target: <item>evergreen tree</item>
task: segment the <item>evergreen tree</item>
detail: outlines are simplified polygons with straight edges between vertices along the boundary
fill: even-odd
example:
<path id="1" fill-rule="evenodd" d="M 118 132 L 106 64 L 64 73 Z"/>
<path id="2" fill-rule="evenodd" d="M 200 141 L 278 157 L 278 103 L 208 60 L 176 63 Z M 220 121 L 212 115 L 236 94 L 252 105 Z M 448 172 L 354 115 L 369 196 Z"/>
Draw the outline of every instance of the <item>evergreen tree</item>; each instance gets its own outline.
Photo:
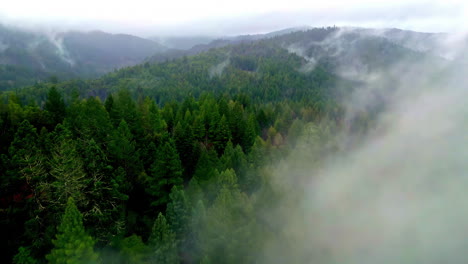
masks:
<path id="1" fill-rule="evenodd" d="M 66 107 L 63 99 L 61 94 L 57 90 L 56 86 L 52 86 L 49 91 L 46 103 L 45 104 L 44 108 L 50 115 L 50 119 L 52 122 L 53 127 L 57 124 L 62 122 L 65 117 L 66 113 Z"/>
<path id="2" fill-rule="evenodd" d="M 176 242 L 175 235 L 168 224 L 163 214 L 160 212 L 157 218 L 154 223 L 151 234 L 148 241 L 149 244 L 152 249 L 150 256 L 150 262 L 157 264 L 172 264 L 179 263 L 179 260 L 177 252 L 177 246 Z"/>
<path id="3" fill-rule="evenodd" d="M 114 163 L 115 167 L 119 166 L 123 167 L 131 183 L 135 183 L 134 182 L 141 169 L 141 162 L 139 158 L 139 154 L 136 148 L 136 144 L 134 140 L 133 135 L 129 128 L 126 121 L 122 119 L 117 129 L 113 134 L 109 143 L 108 144 L 108 150 L 111 157 Z"/>
<path id="4" fill-rule="evenodd" d="M 10 158 L 9 161 L 9 168 L 6 177 L 2 177 L 2 182 L 1 186 L 4 193 L 8 193 L 16 191 L 19 186 L 25 182 L 31 187 L 34 188 L 36 183 L 42 180 L 45 176 L 44 157 L 40 151 L 39 140 L 36 130 L 26 119 L 20 125 L 8 150 Z M 8 186 L 13 187 L 11 190 L 2 188 Z"/>
<path id="5" fill-rule="evenodd" d="M 201 115 L 196 115 L 194 119 L 193 126 L 193 131 L 194 139 L 199 141 L 200 142 L 204 142 L 206 145 L 206 131 L 205 124 Z"/>
<path id="6" fill-rule="evenodd" d="M 212 150 L 202 150 L 200 157 L 197 163 L 194 175 L 200 185 L 203 185 L 207 183 L 212 179 L 214 174 L 214 170 L 219 168 L 220 166 L 220 162 L 216 152 L 215 151 L 211 149 Z"/>
<path id="7" fill-rule="evenodd" d="M 39 262 L 31 256 L 31 252 L 29 248 L 24 247 L 20 247 L 18 250 L 18 252 L 13 258 L 13 263 L 16 264 L 34 264 Z"/>
<path id="8" fill-rule="evenodd" d="M 146 97 L 143 102 L 138 105 L 139 114 L 141 117 L 141 122 L 145 137 L 146 140 L 151 141 L 156 139 L 162 136 L 162 135 L 166 130 L 167 126 L 161 115 L 160 111 L 158 107 L 154 101 L 148 97 Z"/>
<path id="9" fill-rule="evenodd" d="M 238 176 L 240 185 L 242 190 L 246 190 L 249 184 L 246 180 L 245 177 L 247 173 L 247 161 L 244 153 L 239 145 L 234 148 L 230 140 L 227 145 L 221 158 L 221 162 L 224 169 L 234 169 Z"/>
<path id="10" fill-rule="evenodd" d="M 244 153 L 249 153 L 257 135 L 258 135 L 258 124 L 256 120 L 254 114 L 250 115 L 246 123 L 246 127 L 244 128 L 241 143 L 242 149 L 246 152 Z"/>
<path id="11" fill-rule="evenodd" d="M 53 198 L 49 202 L 53 203 L 61 208 L 66 204 L 69 197 L 73 197 L 78 204 L 82 205 L 87 202 L 84 191 L 86 187 L 90 182 L 85 173 L 83 162 L 76 149 L 76 142 L 71 137 L 70 131 L 68 131 L 64 126 L 59 125 L 55 131 L 57 134 L 54 145 L 52 149 L 52 155 L 49 161 L 50 173 L 52 180 L 49 187 Z"/>
<path id="12" fill-rule="evenodd" d="M 105 107 L 106 111 L 110 114 L 113 110 L 114 104 L 114 99 L 112 94 L 111 94 L 106 98 L 105 103 Z"/>
<path id="13" fill-rule="evenodd" d="M 191 127 L 184 122 L 182 125 L 179 121 L 174 129 L 173 135 L 176 147 L 180 157 L 182 164 L 184 168 L 184 178 L 187 182 L 194 172 L 197 160 L 196 152 L 196 148 Z"/>
<path id="14" fill-rule="evenodd" d="M 143 242 L 140 236 L 134 234 L 130 236 L 123 239 L 119 242 L 119 251 L 122 257 L 123 263 L 133 264 L 134 263 L 146 263 L 146 259 L 149 252 L 148 248 Z"/>
<path id="15" fill-rule="evenodd" d="M 247 196 L 239 191 L 236 176 L 234 170 L 226 170 L 219 175 L 219 183 L 221 188 L 213 204 L 207 211 L 207 219 L 202 233 L 201 246 L 211 261 L 215 263 L 251 263 L 254 259 L 255 250 L 253 246 L 254 238 L 252 231 L 255 230 L 255 219 L 253 216 L 253 208 Z"/>
<path id="16" fill-rule="evenodd" d="M 68 200 L 64 215 L 63 215 L 61 223 L 58 228 L 58 232 L 55 240 L 53 240 L 54 247 L 51 252 L 45 257 L 50 263 L 81 264 L 99 263 L 99 256 L 95 253 L 93 248 L 95 243 L 92 237 L 87 234 L 83 225 L 82 215 L 78 210 L 74 202 L 74 199 L 70 197 Z"/>
<path id="17" fill-rule="evenodd" d="M 149 182 L 147 188 L 148 193 L 156 199 L 151 204 L 154 206 L 159 206 L 167 204 L 169 201 L 169 194 L 174 186 L 181 186 L 183 182 L 182 177 L 183 170 L 180 159 L 174 144 L 173 140 L 168 138 L 158 149 L 155 160 L 150 169 L 149 174 Z"/>
<path id="18" fill-rule="evenodd" d="M 217 151 L 218 155 L 222 154 L 227 143 L 231 138 L 231 134 L 228 122 L 227 121 L 226 116 L 223 115 L 214 129 L 215 133 L 214 139 L 213 141 L 216 152 Z"/>
<path id="19" fill-rule="evenodd" d="M 73 133 L 73 134 L 83 138 L 93 139 L 100 145 L 102 145 L 109 140 L 109 134 L 112 129 L 112 124 L 109 115 L 99 99 L 100 98 L 91 97 L 86 100 L 72 104 L 69 108 L 66 120 L 65 122 Z"/>
<path id="20" fill-rule="evenodd" d="M 175 232 L 177 240 L 180 241 L 187 232 L 188 220 L 190 216 L 190 205 L 184 190 L 177 187 L 173 187 L 170 194 L 170 201 L 167 206 L 166 214 L 172 229 Z"/>
<path id="21" fill-rule="evenodd" d="M 125 203 L 128 199 L 128 191 L 129 184 L 125 178 L 125 172 L 121 167 L 112 173 L 112 167 L 108 165 L 104 151 L 92 140 L 83 140 L 82 145 L 83 150 L 81 152 L 83 155 L 84 167 L 88 179 L 92 181 L 87 187 L 87 191 L 89 195 L 87 208 L 90 210 L 87 217 L 87 223 L 91 223 L 92 227 L 89 231 L 100 242 L 107 241 L 112 237 L 119 234 L 123 231 L 122 224 L 122 215 L 125 211 Z"/>

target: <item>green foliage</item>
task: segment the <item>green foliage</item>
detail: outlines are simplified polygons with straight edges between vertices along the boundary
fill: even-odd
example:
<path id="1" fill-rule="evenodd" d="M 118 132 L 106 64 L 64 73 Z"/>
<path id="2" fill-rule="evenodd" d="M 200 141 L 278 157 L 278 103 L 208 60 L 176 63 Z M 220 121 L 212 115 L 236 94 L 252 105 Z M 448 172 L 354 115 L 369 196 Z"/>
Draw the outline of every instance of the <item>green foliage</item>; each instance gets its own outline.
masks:
<path id="1" fill-rule="evenodd" d="M 134 234 L 121 240 L 119 244 L 119 248 L 121 255 L 123 263 L 133 264 L 134 263 L 146 263 L 146 259 L 149 252 L 149 248 L 144 244 L 140 236 Z"/>
<path id="2" fill-rule="evenodd" d="M 70 197 L 68 200 L 64 215 L 63 215 L 61 223 L 58 228 L 58 232 L 55 240 L 53 240 L 54 247 L 51 252 L 46 257 L 49 263 L 81 263 L 85 264 L 92 263 L 99 263 L 99 256 L 95 253 L 93 248 L 94 244 L 94 240 L 85 231 L 82 220 L 82 215 L 78 210 L 74 202 L 74 199 Z"/>
<path id="3" fill-rule="evenodd" d="M 78 204 L 82 205 L 87 202 L 84 195 L 84 191 L 87 185 L 92 179 L 87 178 L 84 169 L 84 165 L 82 160 L 77 151 L 76 142 L 72 139 L 69 131 L 65 129 L 59 132 L 60 133 L 56 138 L 53 146 L 51 150 L 51 157 L 49 161 L 50 170 L 50 174 L 53 180 L 49 186 L 51 194 L 53 198 L 53 203 L 63 207 L 71 196 Z"/>
<path id="4" fill-rule="evenodd" d="M 148 193 L 156 199 L 151 204 L 155 206 L 164 205 L 169 202 L 169 192 L 174 187 L 181 186 L 183 182 L 182 177 L 183 170 L 178 153 L 174 145 L 175 145 L 172 139 L 170 139 L 162 144 L 158 149 L 155 160 L 149 171 L 150 172 L 149 181 L 147 188 Z"/>
<path id="5" fill-rule="evenodd" d="M 20 247 L 18 250 L 18 252 L 13 258 L 13 263 L 16 264 L 34 264 L 39 262 L 35 259 L 31 257 L 31 253 L 29 249 L 24 247 Z"/>
<path id="6" fill-rule="evenodd" d="M 183 239 L 185 234 L 187 234 L 188 229 L 188 225 L 190 214 L 190 205 L 184 190 L 174 186 L 171 191 L 170 196 L 170 201 L 167 206 L 167 219 L 169 220 L 171 228 L 174 232 L 176 236 L 178 243 L 181 243 Z"/>
<path id="7" fill-rule="evenodd" d="M 255 243 L 253 233 L 254 227 L 253 208 L 247 196 L 239 191 L 237 184 L 237 179 L 233 170 L 226 170 L 219 175 L 219 183 L 221 188 L 213 204 L 207 211 L 207 219 L 202 234 L 202 249 L 211 261 L 218 263 L 251 263 L 254 259 L 254 253 L 252 250 Z"/>
<path id="8" fill-rule="evenodd" d="M 60 94 L 55 86 L 52 86 L 49 91 L 48 95 L 47 100 L 45 103 L 44 109 L 49 113 L 51 121 L 52 121 L 52 125 L 55 125 L 62 122 L 65 117 L 66 111 L 65 103 L 64 102 L 61 94 Z"/>
<path id="9" fill-rule="evenodd" d="M 151 249 L 150 259 L 151 263 L 172 264 L 179 263 L 179 258 L 177 252 L 177 246 L 176 242 L 175 235 L 168 224 L 163 214 L 160 212 L 157 218 L 154 223 L 152 230 L 151 235 L 148 242 L 152 250 Z"/>
<path id="10" fill-rule="evenodd" d="M 113 163 L 116 167 L 121 166 L 125 171 L 131 183 L 134 182 L 141 169 L 141 165 L 139 157 L 139 153 L 136 148 L 136 143 L 133 135 L 126 121 L 123 118 L 118 125 L 117 130 L 113 131 L 110 137 L 110 141 L 108 143 L 108 150 Z"/>
<path id="11" fill-rule="evenodd" d="M 0 262 L 10 263 L 14 254 L 16 263 L 44 262 L 44 253 L 55 247 L 47 258 L 50 262 L 61 263 L 66 256 L 71 263 L 99 261 L 93 247 L 102 252 L 117 250 L 121 256 L 110 262 L 132 263 L 254 263 L 261 246 L 257 238 L 266 231 L 256 211 L 268 217 L 278 195 L 272 186 L 271 171 L 265 167 L 293 153 L 304 141 L 312 154 L 297 160 L 297 167 L 304 161 L 319 165 L 322 156 L 333 149 L 330 136 L 344 123 L 342 119 L 343 108 L 338 102 L 336 83 L 341 80 L 320 66 L 310 74 L 298 71 L 306 62 L 301 58 L 282 49 L 275 39 L 230 46 L 212 50 L 202 54 L 160 63 L 137 66 L 116 71 L 96 80 L 43 83 L 21 89 L 16 93 L 0 93 L 0 167 L 1 231 L 8 235 L 2 245 L 8 250 Z M 365 129 L 373 117 L 362 112 L 355 126 Z M 67 210 L 61 223 L 59 218 L 66 206 Z M 79 258 L 78 252 L 83 252 L 88 261 Z M 222 71 L 212 70 L 220 64 L 224 65 Z M 85 233 L 83 224 L 93 238 Z M 83 212 L 84 220 L 76 208 Z M 338 87 L 349 87 L 344 83 Z"/>

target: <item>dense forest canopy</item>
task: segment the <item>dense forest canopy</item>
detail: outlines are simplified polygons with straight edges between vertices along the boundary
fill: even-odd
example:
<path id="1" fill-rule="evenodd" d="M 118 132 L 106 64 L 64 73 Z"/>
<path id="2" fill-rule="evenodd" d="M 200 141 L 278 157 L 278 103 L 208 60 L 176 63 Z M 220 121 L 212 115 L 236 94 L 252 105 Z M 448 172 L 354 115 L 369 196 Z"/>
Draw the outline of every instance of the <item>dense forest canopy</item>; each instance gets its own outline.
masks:
<path id="1" fill-rule="evenodd" d="M 340 241 L 338 249 L 330 245 L 333 234 L 353 233 L 360 218 L 351 213 L 350 222 L 336 228 L 330 223 L 341 223 L 337 217 L 347 210 L 346 204 L 360 203 L 364 196 L 374 194 L 353 186 L 343 177 L 338 183 L 331 180 L 349 172 L 353 176 L 361 173 L 388 174 L 393 165 L 387 163 L 385 169 L 365 165 L 356 170 L 352 159 L 344 154 L 354 148 L 363 147 L 353 158 L 373 157 L 383 164 L 382 152 L 366 145 L 366 137 L 380 135 L 393 142 L 396 154 L 402 152 L 390 131 L 412 132 L 404 122 L 392 130 L 391 122 L 382 124 L 381 119 L 392 120 L 406 114 L 415 121 L 428 111 L 437 120 L 434 110 L 421 107 L 416 114 L 395 112 L 397 102 L 407 107 L 400 92 L 417 93 L 416 87 L 428 86 L 427 92 L 442 93 L 434 87 L 451 85 L 458 91 L 450 73 L 454 67 L 444 58 L 407 48 L 381 37 L 344 33 L 334 26 L 271 36 L 267 38 L 245 38 L 210 48 L 196 47 L 200 52 L 170 53 L 163 61 L 151 60 L 142 64 L 120 69 L 93 80 L 78 79 L 61 81 L 56 78 L 0 93 L 0 218 L 3 238 L 1 262 L 26 263 L 253 263 L 336 263 L 357 252 L 363 242 L 374 241 L 370 234 L 352 245 Z M 329 185 L 342 187 L 347 182 L 357 192 L 335 195 Z M 427 78 L 409 78 L 413 72 L 432 74 Z M 307 186 L 318 184 L 324 188 L 310 187 L 317 193 L 307 193 Z M 317 228 L 298 230 L 306 224 L 315 223 Z M 4 66 L 5 72 L 16 74 L 14 67 Z M 411 95 L 412 103 L 418 106 L 419 97 Z M 372 189 L 372 184 L 363 180 L 362 186 Z M 407 255 L 411 261 L 425 259 Z M 426 133 L 431 140 L 436 131 Z M 401 70 L 401 64 L 411 70 Z M 327 208 L 320 207 L 327 200 Z"/>

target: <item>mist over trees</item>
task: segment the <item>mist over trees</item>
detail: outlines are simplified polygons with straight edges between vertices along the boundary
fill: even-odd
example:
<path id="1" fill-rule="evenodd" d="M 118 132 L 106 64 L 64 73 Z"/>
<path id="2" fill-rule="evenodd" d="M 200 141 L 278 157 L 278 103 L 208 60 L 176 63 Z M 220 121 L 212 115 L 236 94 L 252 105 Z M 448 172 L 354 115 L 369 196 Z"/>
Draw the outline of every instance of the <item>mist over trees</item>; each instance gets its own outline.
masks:
<path id="1" fill-rule="evenodd" d="M 447 59 L 407 48 L 384 38 L 357 34 L 331 27 L 314 29 L 232 43 L 190 54 L 173 54 L 162 62 L 151 61 L 112 72 L 93 80 L 52 80 L 0 93 L 0 204 L 3 254 L 0 261 L 18 263 L 308 263 L 335 263 L 351 256 L 350 263 L 357 263 L 363 259 L 350 253 L 369 249 L 360 244 L 369 242 L 352 232 L 359 219 L 351 209 L 369 204 L 364 195 L 374 196 L 354 185 L 372 187 L 373 178 L 364 177 L 389 173 L 394 168 L 384 162 L 394 160 L 395 154 L 379 157 L 398 145 L 402 137 L 391 138 L 397 131 L 414 131 L 405 123 L 392 130 L 391 121 L 401 112 L 392 110 L 399 103 L 409 109 L 400 91 L 419 93 L 414 87 L 445 87 L 453 81 Z M 413 78 L 410 86 L 401 64 L 421 73 L 437 73 L 438 78 Z M 377 151 L 369 141 L 381 135 L 394 144 Z M 356 238 L 356 246 L 339 242 L 340 247 L 333 247 L 333 241 L 348 232 Z M 419 97 L 411 96 L 422 114 L 435 112 L 425 108 Z M 378 163 L 373 167 L 359 160 L 354 167 L 353 157 L 365 159 L 373 157 Z M 408 110 L 407 114 L 417 123 L 419 115 Z M 404 167 L 394 171 L 395 175 L 410 173 Z M 436 129 L 426 133 L 429 139 L 437 138 Z M 333 186 L 357 193 L 334 192 Z M 388 204 L 376 199 L 376 204 L 386 208 Z M 405 156 L 401 146 L 395 152 Z M 363 180 L 350 183 L 354 176 Z M 434 146 L 447 146 L 435 140 Z M 425 71 L 426 65 L 437 65 Z M 421 252 L 428 248 L 418 245 Z M 342 177 L 348 171 L 349 178 Z"/>

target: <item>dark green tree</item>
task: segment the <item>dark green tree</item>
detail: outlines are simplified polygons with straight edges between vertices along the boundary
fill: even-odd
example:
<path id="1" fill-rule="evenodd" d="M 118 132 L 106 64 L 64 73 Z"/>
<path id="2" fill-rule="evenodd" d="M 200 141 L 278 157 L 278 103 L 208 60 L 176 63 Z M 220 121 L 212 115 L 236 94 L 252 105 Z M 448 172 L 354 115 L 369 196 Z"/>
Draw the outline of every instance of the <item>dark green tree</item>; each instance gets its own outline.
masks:
<path id="1" fill-rule="evenodd" d="M 121 254 L 122 260 L 120 260 L 124 263 L 132 264 L 135 263 L 147 263 L 146 260 L 147 257 L 150 252 L 149 248 L 144 244 L 141 237 L 134 234 L 119 241 L 118 247 Z"/>
<path id="2" fill-rule="evenodd" d="M 66 107 L 63 99 L 61 94 L 57 90 L 56 86 L 52 86 L 49 91 L 46 103 L 45 102 L 44 110 L 45 110 L 49 113 L 52 124 L 54 126 L 57 124 L 62 122 L 65 117 L 66 113 Z"/>
<path id="3" fill-rule="evenodd" d="M 228 141 L 231 140 L 231 134 L 228 122 L 226 116 L 223 115 L 216 126 L 213 128 L 214 132 L 213 141 L 214 147 L 218 154 L 219 155 L 220 155 L 224 152 L 224 148 L 225 148 Z"/>
<path id="4" fill-rule="evenodd" d="M 179 242 L 187 232 L 187 228 L 188 222 L 190 215 L 190 205 L 184 190 L 178 187 L 174 186 L 171 191 L 170 196 L 170 201 L 167 206 L 166 214 L 172 229 L 176 235 Z"/>
<path id="5" fill-rule="evenodd" d="M 35 264 L 39 262 L 31 256 L 31 252 L 29 248 L 24 247 L 20 247 L 18 250 L 18 252 L 13 258 L 13 263 L 16 264 Z"/>
<path id="6" fill-rule="evenodd" d="M 184 168 L 184 178 L 186 182 L 188 181 L 193 174 L 195 169 L 196 163 L 198 159 L 197 152 L 197 146 L 194 142 L 194 139 L 191 127 L 184 122 L 182 125 L 179 121 L 174 129 L 173 136 L 177 150 L 179 154 L 182 164 Z"/>
<path id="7" fill-rule="evenodd" d="M 63 215 L 61 223 L 58 227 L 58 232 L 55 240 L 53 240 L 54 247 L 51 252 L 46 257 L 49 263 L 81 264 L 99 263 L 99 257 L 97 253 L 95 253 L 93 248 L 95 243 L 92 237 L 87 234 L 83 225 L 82 215 L 78 210 L 74 202 L 74 199 L 70 197 L 68 200 L 64 215 Z"/>
<path id="8" fill-rule="evenodd" d="M 57 135 L 53 146 L 51 150 L 51 157 L 48 164 L 50 168 L 50 174 L 52 178 L 50 182 L 43 188 L 49 191 L 51 196 L 49 202 L 63 209 L 70 196 L 81 206 L 88 202 L 85 195 L 85 190 L 87 186 L 92 181 L 86 175 L 83 162 L 77 150 L 76 143 L 71 137 L 71 132 L 61 125 L 58 125 L 56 131 Z"/>
<path id="9" fill-rule="evenodd" d="M 172 139 L 167 138 L 165 142 L 159 147 L 154 162 L 151 167 L 149 173 L 149 181 L 147 187 L 147 192 L 152 196 L 154 200 L 151 204 L 153 206 L 159 206 L 167 204 L 169 201 L 169 195 L 173 186 L 182 186 L 183 181 L 182 178 L 183 170 L 180 159 Z"/>
<path id="10" fill-rule="evenodd" d="M 136 148 L 136 144 L 134 140 L 134 137 L 126 121 L 122 119 L 116 131 L 112 133 L 111 139 L 108 143 L 108 150 L 111 158 L 115 167 L 121 166 L 126 172 L 127 176 L 132 184 L 136 179 L 141 170 L 141 162 L 139 158 L 139 154 Z"/>
<path id="11" fill-rule="evenodd" d="M 161 264 L 171 264 L 180 263 L 177 251 L 177 247 L 176 238 L 174 232 L 172 231 L 163 214 L 159 213 L 157 218 L 154 223 L 151 234 L 148 241 L 149 245 L 151 248 L 150 259 L 150 263 Z"/>

